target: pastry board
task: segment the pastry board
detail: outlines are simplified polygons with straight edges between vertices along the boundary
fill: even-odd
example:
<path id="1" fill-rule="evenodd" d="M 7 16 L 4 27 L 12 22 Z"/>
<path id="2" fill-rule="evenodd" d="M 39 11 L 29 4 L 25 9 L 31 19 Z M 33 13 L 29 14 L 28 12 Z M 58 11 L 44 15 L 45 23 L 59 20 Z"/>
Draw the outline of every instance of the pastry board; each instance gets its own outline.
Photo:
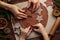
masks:
<path id="1" fill-rule="evenodd" d="M 42 24 L 43 24 L 44 21 L 45 22 L 45 28 L 47 32 L 48 33 L 49 33 L 52 27 L 52 26 L 54 23 L 56 19 L 56 18 L 52 16 L 52 10 L 53 12 L 52 6 L 48 6 L 48 8 L 45 3 L 44 5 L 44 1 L 41 0 L 41 2 L 40 0 L 41 4 L 45 7 L 39 8 L 39 10 L 37 10 L 38 13 L 42 11 L 42 8 L 45 10 L 47 10 L 47 13 L 46 14 L 42 13 L 43 15 L 40 15 L 40 17 L 38 16 L 39 21 L 43 23 Z M 26 7 L 28 3 L 29 2 L 24 2 L 15 4 L 16 5 L 21 8 L 21 9 Z M 40 36 L 36 34 L 37 33 L 32 32 L 30 36 L 27 38 L 32 38 Z M 21 27 L 20 23 L 18 22 L 16 23 L 14 24 L 16 25 L 12 25 L 16 27 L 17 25 Z M 43 17 L 44 14 L 45 18 Z M 41 20 L 44 20 L 43 22 Z M 45 19 L 42 19 L 43 18 Z M 16 21 L 15 20 L 15 22 L 16 22 Z"/>

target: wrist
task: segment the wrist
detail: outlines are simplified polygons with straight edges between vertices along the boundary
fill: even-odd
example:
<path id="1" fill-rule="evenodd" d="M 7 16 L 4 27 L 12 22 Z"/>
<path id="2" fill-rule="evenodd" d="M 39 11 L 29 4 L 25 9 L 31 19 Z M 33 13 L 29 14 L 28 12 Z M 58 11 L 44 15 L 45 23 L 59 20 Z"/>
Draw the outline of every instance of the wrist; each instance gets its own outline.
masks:
<path id="1" fill-rule="evenodd" d="M 25 38 L 22 34 L 20 37 L 20 40 L 25 40 Z"/>
<path id="2" fill-rule="evenodd" d="M 26 36 L 24 35 L 22 35 L 19 37 L 26 38 Z"/>
<path id="3" fill-rule="evenodd" d="M 6 10 L 10 10 L 12 6 L 11 4 L 6 4 L 5 8 Z"/>

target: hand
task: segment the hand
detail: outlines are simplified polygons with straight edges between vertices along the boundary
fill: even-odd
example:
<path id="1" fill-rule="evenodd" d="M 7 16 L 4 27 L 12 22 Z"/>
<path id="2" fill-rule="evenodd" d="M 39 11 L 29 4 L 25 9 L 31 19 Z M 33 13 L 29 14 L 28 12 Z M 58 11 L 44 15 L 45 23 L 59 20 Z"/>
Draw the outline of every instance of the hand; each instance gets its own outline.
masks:
<path id="1" fill-rule="evenodd" d="M 34 30 L 33 28 L 33 30 L 39 33 L 41 33 L 43 31 L 44 27 L 41 23 L 37 23 L 39 24 L 33 25 Z"/>
<path id="2" fill-rule="evenodd" d="M 28 4 L 27 8 L 28 8 L 32 5 L 30 4 L 33 3 L 33 9 L 36 9 L 40 7 L 40 3 L 39 0 L 28 0 Z"/>
<path id="3" fill-rule="evenodd" d="M 11 5 L 9 10 L 13 13 L 16 18 L 21 19 L 23 18 L 27 18 L 27 15 L 23 13 L 25 11 L 23 10 L 22 10 L 18 7 L 15 5 Z"/>
<path id="4" fill-rule="evenodd" d="M 29 33 L 30 34 L 32 30 L 31 27 L 27 27 L 29 28 L 21 29 L 21 37 L 26 38 L 28 35 L 29 37 Z"/>
<path id="5" fill-rule="evenodd" d="M 44 40 L 50 40 L 48 35 L 44 27 L 41 23 L 39 23 L 33 26 L 35 27 L 34 30 L 35 31 L 42 34 L 44 38 Z"/>

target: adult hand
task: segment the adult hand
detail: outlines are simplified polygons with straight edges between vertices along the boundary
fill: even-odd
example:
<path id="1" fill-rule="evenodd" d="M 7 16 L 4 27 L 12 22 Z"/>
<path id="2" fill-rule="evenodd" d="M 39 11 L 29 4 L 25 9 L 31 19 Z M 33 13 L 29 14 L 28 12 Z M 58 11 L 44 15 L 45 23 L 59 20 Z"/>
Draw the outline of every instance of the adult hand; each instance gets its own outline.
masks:
<path id="1" fill-rule="evenodd" d="M 32 5 L 30 4 L 33 3 L 33 9 L 35 9 L 39 8 L 40 4 L 39 0 L 28 0 L 28 4 L 27 8 L 28 8 Z"/>
<path id="2" fill-rule="evenodd" d="M 7 10 L 9 10 L 14 14 L 16 18 L 20 19 L 25 18 L 27 18 L 27 15 L 22 12 L 26 12 L 15 5 L 11 5 L 9 9 Z"/>

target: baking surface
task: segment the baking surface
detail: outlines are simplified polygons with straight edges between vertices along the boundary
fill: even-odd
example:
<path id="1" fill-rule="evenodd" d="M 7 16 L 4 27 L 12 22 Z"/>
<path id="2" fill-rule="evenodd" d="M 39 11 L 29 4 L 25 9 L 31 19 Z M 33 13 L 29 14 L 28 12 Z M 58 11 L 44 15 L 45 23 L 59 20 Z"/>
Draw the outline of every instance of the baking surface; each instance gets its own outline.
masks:
<path id="1" fill-rule="evenodd" d="M 49 33 L 52 27 L 52 26 L 54 23 L 56 19 L 57 18 L 53 17 L 52 12 L 53 10 L 51 5 L 49 6 L 48 7 L 45 3 L 46 0 L 42 1 L 43 0 L 40 0 L 41 4 L 43 4 L 46 9 L 47 9 L 48 13 L 47 19 L 48 17 L 47 23 L 45 28 L 47 32 L 48 33 Z M 23 3 L 14 4 L 16 5 L 21 8 L 22 8 L 26 7 L 28 3 L 27 2 L 23 2 Z M 31 32 L 31 36 L 30 34 L 29 38 L 33 38 L 39 36 L 33 32 L 32 34 Z M 22 25 L 19 25 L 18 21 L 14 26 L 13 24 L 14 27 L 12 28 L 17 27 L 18 29 L 18 27 Z M 16 35 L 15 35 L 17 40 L 20 38 Z M 17 26 L 17 25 L 18 25 L 19 26 Z"/>

